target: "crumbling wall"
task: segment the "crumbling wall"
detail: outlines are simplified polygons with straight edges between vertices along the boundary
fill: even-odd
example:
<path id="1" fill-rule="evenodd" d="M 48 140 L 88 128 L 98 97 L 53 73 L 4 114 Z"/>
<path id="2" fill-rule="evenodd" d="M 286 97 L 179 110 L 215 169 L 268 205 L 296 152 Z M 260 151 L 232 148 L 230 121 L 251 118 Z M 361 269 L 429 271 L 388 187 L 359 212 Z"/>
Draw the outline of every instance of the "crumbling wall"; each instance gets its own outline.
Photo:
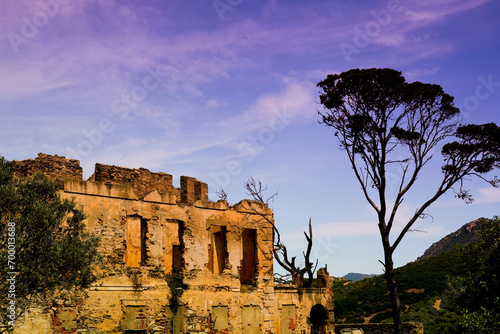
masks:
<path id="1" fill-rule="evenodd" d="M 197 201 L 208 202 L 208 185 L 192 177 L 185 176 L 181 176 L 180 183 L 180 189 L 174 188 L 172 175 L 161 172 L 152 172 L 144 168 L 135 169 L 106 164 L 96 163 L 94 173 L 88 180 L 112 185 L 130 186 L 139 199 L 142 199 L 155 191 L 161 196 L 167 194 L 178 203 L 191 205 Z M 40 172 L 48 176 L 54 180 L 60 189 L 66 180 L 83 180 L 83 170 L 78 160 L 68 159 L 62 156 L 50 155 L 39 153 L 37 158 L 24 160 L 20 161 L 16 161 L 17 167 L 16 171 L 19 176 L 24 177 Z"/>
<path id="2" fill-rule="evenodd" d="M 83 170 L 80 164 L 79 160 L 67 159 L 63 156 L 49 155 L 43 153 L 39 153 L 37 158 L 20 161 L 15 161 L 17 166 L 16 170 L 16 174 L 21 177 L 25 177 L 40 172 L 48 176 L 55 181 L 57 186 L 61 189 L 65 180 L 74 179 L 79 180 L 83 180 Z"/>
<path id="3" fill-rule="evenodd" d="M 208 202 L 208 185 L 205 183 L 199 181 L 194 178 L 185 176 L 181 176 L 180 182 L 181 190 L 181 203 L 192 204 L 196 201 L 200 200 L 204 202 Z"/>
<path id="4" fill-rule="evenodd" d="M 53 331 L 66 332 L 74 331 L 106 333 L 122 332 L 126 330 L 146 330 L 150 333 L 228 333 L 237 334 L 278 333 L 284 328 L 298 334 L 308 329 L 307 323 L 312 307 L 319 304 L 329 307 L 328 293 L 323 289 L 305 291 L 294 289 L 275 291 L 273 277 L 273 214 L 267 205 L 255 201 L 245 200 L 231 207 L 226 201 L 208 202 L 208 185 L 193 178 L 182 175 L 179 189 L 173 187 L 171 174 L 153 173 L 144 168 L 136 169 L 98 164 L 90 181 L 83 181 L 78 161 L 55 156 L 40 155 L 37 159 L 20 162 L 22 176 L 39 170 L 63 183 L 60 197 L 74 200 L 87 216 L 85 223 L 88 230 L 101 238 L 100 252 L 103 257 L 95 273 L 99 279 L 87 292 L 87 296 L 75 310 L 68 305 L 44 314 L 46 320 L 38 322 Z M 169 304 L 171 292 L 165 277 L 174 267 L 182 271 L 182 281 L 178 288 L 183 290 L 177 313 L 173 314 Z M 210 263 L 211 256 L 221 263 L 216 271 Z"/>
<path id="5" fill-rule="evenodd" d="M 274 306 L 272 317 L 274 320 L 274 328 L 280 328 L 280 334 L 298 334 L 306 332 L 316 325 L 319 333 L 332 333 L 336 325 L 334 323 L 334 316 L 333 293 L 331 289 L 309 288 L 301 289 L 290 287 L 275 287 L 272 295 Z"/>
<path id="6" fill-rule="evenodd" d="M 156 189 L 160 194 L 168 192 L 178 192 L 178 190 L 172 186 L 172 175 L 160 172 L 158 173 L 154 173 L 144 168 L 134 169 L 104 164 L 96 163 L 94 173 L 89 180 L 109 184 L 117 184 L 128 185 L 132 187 L 139 198 L 142 198 Z"/>

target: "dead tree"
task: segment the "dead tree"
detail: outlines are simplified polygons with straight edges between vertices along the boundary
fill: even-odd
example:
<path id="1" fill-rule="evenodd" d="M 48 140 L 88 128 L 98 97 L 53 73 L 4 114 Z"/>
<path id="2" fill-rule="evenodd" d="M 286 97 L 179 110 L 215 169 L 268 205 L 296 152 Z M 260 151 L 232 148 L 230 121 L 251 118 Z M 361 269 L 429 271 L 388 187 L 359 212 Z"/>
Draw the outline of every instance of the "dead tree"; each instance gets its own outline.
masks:
<path id="1" fill-rule="evenodd" d="M 281 239 L 279 231 L 269 217 L 255 210 L 252 210 L 257 214 L 273 228 L 273 253 L 274 257 L 280 266 L 284 269 L 291 275 L 293 284 L 299 287 L 311 287 L 313 280 L 313 276 L 317 266 L 318 262 L 317 260 L 315 265 L 310 259 L 311 252 L 313 244 L 313 239 L 311 219 L 309 221 L 309 234 L 303 232 L 307 241 L 307 248 L 305 252 L 303 252 L 304 260 L 304 264 L 302 265 L 296 263 L 296 256 L 289 257 L 287 250 L 287 248 Z M 265 204 L 269 204 L 278 193 L 277 192 L 269 197 L 265 198 L 264 193 L 267 189 L 267 186 L 263 185 L 260 180 L 256 181 L 252 176 L 250 179 L 244 182 L 244 186 L 247 191 L 247 195 L 251 196 L 256 201 Z M 308 280 L 303 279 L 307 272 Z"/>

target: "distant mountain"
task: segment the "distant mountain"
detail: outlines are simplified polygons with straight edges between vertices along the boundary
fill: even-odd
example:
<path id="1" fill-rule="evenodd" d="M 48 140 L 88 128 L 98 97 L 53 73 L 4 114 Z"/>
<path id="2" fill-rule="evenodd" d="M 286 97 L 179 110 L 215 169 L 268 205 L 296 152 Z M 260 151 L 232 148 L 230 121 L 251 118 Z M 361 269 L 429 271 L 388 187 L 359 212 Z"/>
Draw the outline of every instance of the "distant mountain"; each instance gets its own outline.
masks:
<path id="1" fill-rule="evenodd" d="M 462 226 L 461 228 L 454 232 L 449 234 L 437 242 L 431 245 L 418 260 L 422 260 L 454 249 L 456 246 L 478 241 L 477 230 L 476 225 L 482 218 L 475 220 L 470 222 Z"/>
<path id="2" fill-rule="evenodd" d="M 347 275 L 343 276 L 343 278 L 349 281 L 356 282 L 366 278 L 370 278 L 376 276 L 376 275 L 369 274 L 353 273 L 348 273 Z"/>

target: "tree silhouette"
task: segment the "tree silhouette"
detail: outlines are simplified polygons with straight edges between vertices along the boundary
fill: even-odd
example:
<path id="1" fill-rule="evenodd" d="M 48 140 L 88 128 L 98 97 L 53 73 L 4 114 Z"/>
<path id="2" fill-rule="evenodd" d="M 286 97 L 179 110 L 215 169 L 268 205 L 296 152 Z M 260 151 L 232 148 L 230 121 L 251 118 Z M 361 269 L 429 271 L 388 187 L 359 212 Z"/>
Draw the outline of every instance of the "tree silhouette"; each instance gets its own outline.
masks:
<path id="1" fill-rule="evenodd" d="M 423 217 L 427 208 L 456 184 L 461 185 L 455 194 L 469 202 L 473 199 L 462 183 L 468 176 L 477 176 L 497 187 L 498 179 L 487 179 L 487 174 L 500 164 L 500 130 L 496 124 L 470 125 L 461 126 L 460 121 L 460 111 L 453 103 L 453 97 L 445 93 L 439 85 L 417 82 L 407 83 L 401 72 L 390 69 L 354 69 L 335 75 L 329 75 L 317 85 L 324 91 L 320 95 L 320 101 L 326 110 L 320 113 L 322 123 L 335 129 L 342 150 L 346 153 L 366 200 L 375 211 L 384 252 L 385 277 L 392 302 L 395 334 L 401 333 L 401 308 L 394 273 L 393 254 L 404 237 L 418 219 Z M 415 184 L 423 169 L 433 157 L 434 150 L 444 143 L 442 150 L 444 161 L 441 181 L 437 183 L 432 193 L 425 198 L 405 224 L 402 230 L 391 239 L 397 212 L 405 197 Z M 392 191 L 388 179 L 388 173 L 393 165 L 400 168 L 399 178 L 395 182 L 396 191 Z"/>

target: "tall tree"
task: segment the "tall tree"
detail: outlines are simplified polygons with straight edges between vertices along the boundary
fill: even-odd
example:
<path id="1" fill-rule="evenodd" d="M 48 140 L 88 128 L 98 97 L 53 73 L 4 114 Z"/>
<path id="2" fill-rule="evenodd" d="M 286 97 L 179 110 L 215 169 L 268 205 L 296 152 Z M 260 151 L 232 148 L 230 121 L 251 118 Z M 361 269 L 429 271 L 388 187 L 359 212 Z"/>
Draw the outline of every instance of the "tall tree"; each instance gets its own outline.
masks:
<path id="1" fill-rule="evenodd" d="M 62 290 L 70 290 L 87 287 L 94 281 L 93 266 L 99 258 L 97 250 L 99 239 L 87 232 L 83 223 L 85 217 L 84 213 L 76 208 L 75 202 L 61 199 L 54 183 L 46 176 L 39 174 L 25 178 L 19 178 L 14 175 L 15 164 L 0 157 L 0 267 L 0 302 L 2 306 L 0 313 L 0 332 L 13 329 L 19 316 L 29 307 L 38 303 L 45 303 Z"/>
<path id="2" fill-rule="evenodd" d="M 407 83 L 401 72 L 390 69 L 355 69 L 329 76 L 317 85 L 324 91 L 320 94 L 320 101 L 325 108 L 325 112 L 319 112 L 322 123 L 335 129 L 341 149 L 345 151 L 367 202 L 375 210 L 384 253 L 384 270 L 393 309 L 394 333 L 401 334 L 401 308 L 394 273 L 393 253 L 418 219 L 425 216 L 425 210 L 441 196 L 458 183 L 457 196 L 472 201 L 471 195 L 463 187 L 463 179 L 474 174 L 498 187 L 498 179 L 487 180 L 486 176 L 493 168 L 499 167 L 500 155 L 500 129 L 494 124 L 460 126 L 460 110 L 453 103 L 453 97 L 445 93 L 439 85 L 417 82 Z M 442 150 L 444 161 L 441 180 L 417 208 L 400 232 L 391 235 L 398 211 L 405 197 L 415 184 L 423 169 L 432 158 L 435 149 L 444 143 Z M 388 175 L 394 167 L 399 168 L 399 179 L 388 181 Z"/>

